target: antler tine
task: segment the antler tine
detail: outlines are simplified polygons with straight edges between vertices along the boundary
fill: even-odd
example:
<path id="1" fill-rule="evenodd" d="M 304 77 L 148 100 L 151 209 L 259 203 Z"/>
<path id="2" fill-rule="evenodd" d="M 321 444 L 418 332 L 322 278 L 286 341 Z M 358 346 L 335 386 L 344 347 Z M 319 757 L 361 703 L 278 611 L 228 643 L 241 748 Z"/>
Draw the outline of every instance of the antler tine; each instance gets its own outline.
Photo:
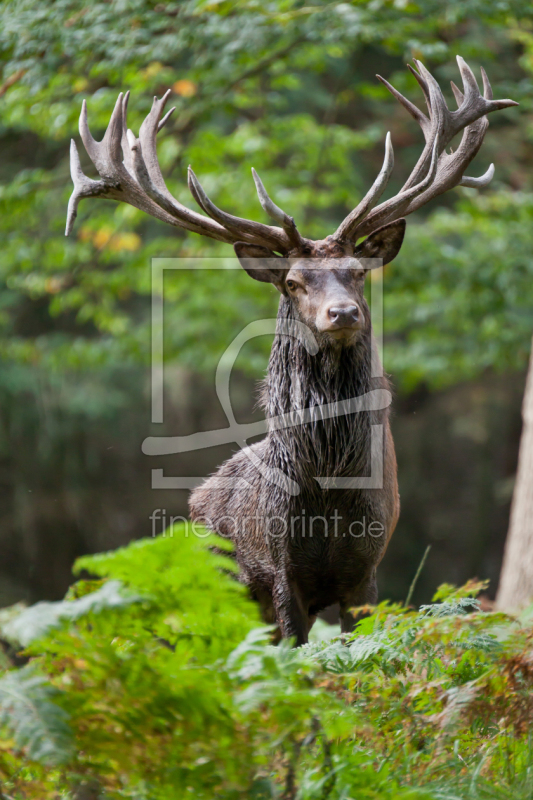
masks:
<path id="1" fill-rule="evenodd" d="M 450 112 L 437 82 L 421 62 L 416 60 L 418 72 L 412 70 L 425 95 L 428 106 L 429 119 L 420 112 L 413 111 L 412 105 L 392 87 L 388 86 L 392 93 L 420 124 L 426 141 L 424 149 L 408 180 L 398 195 L 371 210 L 357 225 L 350 226 L 350 238 L 355 241 L 359 237 L 367 235 L 384 223 L 392 221 L 415 211 L 434 197 L 458 185 L 479 188 L 487 185 L 493 177 L 494 169 L 493 164 L 481 178 L 464 177 L 464 172 L 480 148 L 488 125 L 487 114 L 498 109 L 519 105 L 513 100 L 493 100 L 491 87 L 485 72 L 481 70 L 484 94 L 481 94 L 473 72 L 459 55 L 457 59 L 463 82 L 464 93 L 452 82 L 452 87 L 458 106 L 457 110 Z M 461 142 L 455 153 L 447 153 L 446 148 L 455 135 L 463 130 Z"/>
<path id="2" fill-rule="evenodd" d="M 191 167 L 188 166 L 188 182 L 191 193 L 202 209 L 221 225 L 236 236 L 236 240 L 255 241 L 267 247 L 276 249 L 280 247 L 280 235 L 285 233 L 278 228 L 274 228 L 252 221 L 237 217 L 221 210 L 209 199 Z M 285 244 L 284 251 L 288 250 Z"/>
<path id="3" fill-rule="evenodd" d="M 171 108 L 161 120 L 158 125 L 158 134 L 166 124 L 176 109 L 175 105 L 174 107 Z"/>
<path id="4" fill-rule="evenodd" d="M 137 175 L 137 178 L 147 193 L 158 203 L 164 202 L 174 209 L 175 213 L 179 214 L 186 208 L 174 198 L 169 191 L 162 175 L 157 156 L 157 136 L 162 116 L 170 94 L 170 90 L 160 99 L 154 96 L 150 112 L 142 122 L 139 132 L 138 143 L 135 148 L 134 163 L 141 173 L 143 163 L 150 180 L 145 186 L 141 181 L 141 174 Z M 142 180 L 147 176 L 142 175 Z"/>
<path id="5" fill-rule="evenodd" d="M 429 125 L 429 121 L 425 114 L 415 105 L 405 97 L 389 83 L 389 82 L 379 75 L 376 75 L 377 78 L 389 91 L 404 107 L 408 112 L 422 127 L 425 125 Z M 413 69 L 413 73 L 418 76 Z"/>
<path id="6" fill-rule="evenodd" d="M 96 142 L 90 131 L 87 116 L 87 105 L 84 99 L 79 124 L 79 131 L 86 150 L 100 176 L 104 179 L 116 180 L 117 176 L 117 169 L 121 162 L 121 147 L 123 127 L 123 94 L 120 93 L 115 104 L 107 129 L 101 142 Z"/>
<path id="7" fill-rule="evenodd" d="M 394 166 L 394 154 L 392 145 L 390 132 L 386 134 L 385 151 L 385 155 L 382 168 L 370 190 L 351 213 L 345 219 L 334 234 L 334 238 L 340 240 L 349 240 L 359 223 L 369 212 L 373 208 L 385 189 L 387 185 Z"/>
<path id="8" fill-rule="evenodd" d="M 97 196 L 106 192 L 107 188 L 104 180 L 96 181 L 89 178 L 82 171 L 79 155 L 75 141 L 72 138 L 70 152 L 70 169 L 72 180 L 74 185 L 74 189 L 69 200 L 67 215 L 65 235 L 67 236 L 71 233 L 77 214 L 77 210 L 80 199 L 86 197 Z"/>
<path id="9" fill-rule="evenodd" d="M 102 179 L 96 181 L 87 177 L 83 172 L 75 141 L 71 139 L 70 160 L 71 176 L 74 185 L 74 189 L 69 200 L 65 236 L 71 233 L 77 214 L 79 202 L 82 198 L 96 196 L 111 197 L 116 190 L 123 172 L 129 177 L 125 167 L 120 162 L 120 148 L 123 132 L 124 109 L 122 93 L 117 100 L 104 137 L 101 142 L 97 142 L 91 134 L 88 123 L 86 100 L 83 101 L 79 122 L 79 131 L 86 150 Z"/>
<path id="10" fill-rule="evenodd" d="M 464 100 L 464 94 L 457 86 L 452 80 L 450 83 L 458 108 L 460 107 Z"/>
<path id="11" fill-rule="evenodd" d="M 508 99 L 496 101 L 493 100 L 493 91 L 485 70 L 481 66 L 482 82 L 483 82 L 484 98 L 491 103 L 494 109 L 505 108 L 520 105 L 516 102 Z"/>
<path id="12" fill-rule="evenodd" d="M 432 109 L 431 108 L 431 101 L 429 89 L 428 85 L 426 81 L 418 71 L 411 65 L 407 64 L 408 69 L 417 81 L 423 92 L 426 103 L 428 110 Z M 414 58 L 414 62 L 420 70 L 420 63 Z"/>
<path id="13" fill-rule="evenodd" d="M 414 59 L 414 61 L 418 69 L 420 76 L 424 79 L 429 97 L 431 107 L 431 111 L 433 111 L 433 106 L 436 101 L 440 105 L 446 106 L 446 102 L 437 80 L 434 77 L 420 60 Z M 416 71 L 412 73 L 416 75 Z"/>
<path id="14" fill-rule="evenodd" d="M 411 175 L 402 188 L 401 193 L 419 184 L 428 167 L 428 163 L 432 155 L 434 143 L 438 142 L 439 154 L 444 148 L 443 140 L 446 140 L 447 128 L 449 127 L 450 115 L 445 99 L 437 82 L 421 61 L 414 60 L 419 72 L 420 79 L 417 79 L 425 94 L 429 115 L 429 124 L 421 126 L 426 143 L 425 147 Z M 412 74 L 417 78 L 417 73 L 411 69 Z"/>
<path id="15" fill-rule="evenodd" d="M 483 67 L 481 67 L 482 80 L 483 84 L 484 94 L 485 99 L 489 100 L 493 100 L 493 93 L 492 88 L 487 75 Z"/>
<path id="16" fill-rule="evenodd" d="M 252 167 L 252 173 L 260 203 L 263 208 L 270 217 L 275 221 L 279 222 L 294 246 L 297 248 L 301 247 L 303 243 L 302 237 L 297 229 L 294 219 L 275 204 L 269 196 L 257 172 Z"/>
<path id="17" fill-rule="evenodd" d="M 466 103 L 471 103 L 480 96 L 480 92 L 474 73 L 465 61 L 461 56 L 457 56 L 456 58 L 463 82 L 464 92 L 464 96 Z"/>
<path id="18" fill-rule="evenodd" d="M 351 238 L 354 239 L 367 233 L 361 233 L 361 227 L 365 228 L 367 222 L 371 219 L 371 231 L 388 221 L 396 219 L 404 215 L 405 209 L 414 199 L 423 194 L 429 189 L 434 180 L 438 170 L 439 154 L 439 149 L 438 140 L 435 139 L 431 153 L 431 160 L 428 172 L 424 179 L 417 184 L 399 193 L 399 194 L 378 206 L 358 227 L 352 230 Z"/>
<path id="19" fill-rule="evenodd" d="M 202 194 L 198 192 L 196 184 L 197 182 L 193 181 L 191 175 L 193 171 L 191 165 L 189 165 L 187 171 L 187 181 L 189 190 L 193 198 L 198 205 L 204 212 L 208 213 L 204 205 L 203 201 Z"/>
<path id="20" fill-rule="evenodd" d="M 79 120 L 79 131 L 84 147 L 92 162 L 96 165 L 96 160 L 98 160 L 98 144 L 91 134 L 88 123 L 87 103 L 85 99 L 83 99 Z"/>
<path id="21" fill-rule="evenodd" d="M 471 188 L 482 188 L 488 185 L 491 181 L 495 173 L 495 168 L 492 162 L 486 172 L 481 176 L 477 178 L 473 177 L 463 176 L 459 184 L 461 186 Z"/>
<path id="22" fill-rule="evenodd" d="M 226 214 L 219 209 L 210 201 L 194 173 L 190 164 L 188 167 L 188 187 L 195 201 L 203 211 L 208 214 L 212 212 L 217 213 L 222 217 L 227 218 L 231 216 Z M 237 238 L 241 240 L 249 243 L 253 241 L 252 237 L 247 233 L 235 230 L 234 232 Z"/>
<path id="23" fill-rule="evenodd" d="M 169 224 L 226 242 L 231 243 L 242 240 L 254 243 L 266 244 L 271 248 L 284 253 L 291 249 L 291 241 L 285 232 L 281 229 L 225 215 L 224 224 L 189 209 L 173 197 L 166 185 L 162 175 L 157 157 L 156 140 L 157 134 L 167 122 L 174 110 L 162 115 L 170 93 L 170 89 L 161 100 L 155 97 L 151 109 L 141 126 L 138 139 L 127 127 L 126 117 L 129 94 L 119 95 L 103 139 L 100 143 L 94 139 L 90 131 L 87 118 L 87 104 L 83 102 L 80 117 L 80 134 L 87 152 L 98 172 L 101 180 L 95 182 L 83 175 L 75 143 L 71 150 L 71 167 L 74 189 L 69 205 L 67 220 L 67 235 L 71 232 L 79 201 L 82 197 L 99 196 L 128 203 Z M 211 209 L 206 207 L 206 211 L 212 216 Z M 224 215 L 220 211 L 219 220 Z"/>
<path id="24" fill-rule="evenodd" d="M 127 111 L 130 94 L 128 90 L 123 97 L 122 110 L 122 128 L 121 145 L 123 157 L 123 162 L 124 166 L 130 175 L 134 178 L 134 171 L 131 151 L 129 145 L 128 140 Z"/>

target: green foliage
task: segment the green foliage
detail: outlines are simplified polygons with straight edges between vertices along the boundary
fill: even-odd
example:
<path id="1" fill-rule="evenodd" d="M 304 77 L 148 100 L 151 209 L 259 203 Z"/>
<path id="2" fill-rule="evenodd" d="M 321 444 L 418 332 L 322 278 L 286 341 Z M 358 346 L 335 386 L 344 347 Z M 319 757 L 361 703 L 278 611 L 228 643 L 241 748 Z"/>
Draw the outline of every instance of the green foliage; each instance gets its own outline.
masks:
<path id="1" fill-rule="evenodd" d="M 169 786 L 198 785 L 209 797 L 209 786 L 236 779 L 241 751 L 233 752 L 240 737 L 236 721 L 232 718 L 227 680 L 220 664 L 257 620 L 257 613 L 237 581 L 220 573 L 235 572 L 233 561 L 224 556 L 206 556 L 206 541 L 176 526 L 173 537 L 138 542 L 123 550 L 79 560 L 78 569 L 88 569 L 94 576 L 111 576 L 110 581 L 84 580 L 74 585 L 64 603 L 48 604 L 43 632 L 43 603 L 30 608 L 6 625 L 5 633 L 12 641 L 19 630 L 20 640 L 34 639 L 40 627 L 43 635 L 30 646 L 27 653 L 38 655 L 32 662 L 49 675 L 52 685 L 63 692 L 57 702 L 68 711 L 78 751 L 67 775 L 94 774 L 111 790 L 125 787 L 133 797 L 142 796 L 142 784 L 150 785 L 153 797 L 164 797 Z M 123 588 L 117 596 L 118 581 Z"/>
<path id="2" fill-rule="evenodd" d="M 532 706 L 531 621 L 477 610 L 475 596 L 485 585 L 471 582 L 461 589 L 445 586 L 438 591 L 442 601 L 415 611 L 382 602 L 345 643 L 324 631 L 323 623 L 312 643 L 295 651 L 287 641 L 272 647 L 269 629 L 258 627 L 257 610 L 235 578 L 232 559 L 209 551 L 209 546 L 228 547 L 224 542 L 182 525 L 171 535 L 138 542 L 115 552 L 80 559 L 77 568 L 98 577 L 75 583 L 41 636 L 24 651 L 32 659 L 26 667 L 8 669 L 0 680 L 3 737 L 0 741 L 0 772 L 3 790 L 14 798 L 74 797 L 80 786 L 90 786 L 103 798 L 129 797 L 135 800 L 194 796 L 200 798 L 369 798 L 530 798 L 533 760 L 529 729 Z M 35 632 L 31 614 L 39 616 L 38 605 L 18 614 L 19 632 L 26 625 Z M 105 596 L 116 598 L 118 581 L 128 604 L 102 601 Z M 76 611 L 63 613 L 69 603 Z M 2 612 L 5 620 L 16 612 Z"/>
<path id="3" fill-rule="evenodd" d="M 533 269 L 533 195 L 504 192 L 482 195 L 472 190 L 462 190 L 464 194 L 455 211 L 445 210 L 434 213 L 428 226 L 414 226 L 406 242 L 402 261 L 394 262 L 385 273 L 385 361 L 397 365 L 407 388 L 414 388 L 421 380 L 436 386 L 444 386 L 460 378 L 466 380 L 491 368 L 506 370 L 518 369 L 527 362 L 531 336 Z"/>
<path id="4" fill-rule="evenodd" d="M 47 765 L 64 763 L 72 757 L 73 746 L 72 733 L 68 725 L 68 713 L 54 702 L 59 693 L 43 676 L 38 674 L 32 664 L 19 670 L 6 673 L 0 680 L 0 725 L 8 728 L 12 734 L 16 748 L 25 751 L 28 758 Z"/>
<path id="5" fill-rule="evenodd" d="M 56 627 L 62 620 L 75 620 L 90 612 L 100 612 L 105 609 L 119 608 L 141 599 L 138 595 L 130 594 L 125 596 L 120 592 L 122 585 L 120 581 L 108 581 L 99 588 L 76 600 L 57 602 L 40 602 L 26 610 L 3 626 L 3 633 L 6 638 L 24 647 L 28 646 L 34 640 L 42 638 L 50 629 Z"/>
<path id="6" fill-rule="evenodd" d="M 190 162 L 215 201 L 235 214 L 264 220 L 249 171 L 255 165 L 273 196 L 293 214 L 305 235 L 319 238 L 331 232 L 374 179 L 382 161 L 384 134 L 390 126 L 396 148 L 396 166 L 390 190 L 399 190 L 422 145 L 419 129 L 375 79 L 375 72 L 383 73 L 418 104 L 421 99 L 417 84 L 404 68 L 406 58 L 423 57 L 443 84 L 457 76 L 453 57 L 458 53 L 488 68 L 496 96 L 517 98 L 521 107 L 491 115 L 491 125 L 475 175 L 495 161 L 498 176 L 493 189 L 452 194 L 441 200 L 447 211 L 411 220 L 404 252 L 387 276 L 386 367 L 409 389 L 424 380 L 437 386 L 473 376 L 488 368 L 520 368 L 526 363 L 530 337 L 528 314 L 531 307 L 531 136 L 532 10 L 524 0 L 440 2 L 436 0 L 302 4 L 299 0 L 158 3 L 148 0 L 84 3 L 79 0 L 62 0 L 43 6 L 32 0 L 8 0 L 0 10 L 1 123 L 4 159 L 0 165 L 0 230 L 3 240 L 0 268 L 0 357 L 25 364 L 60 370 L 147 361 L 150 353 L 149 307 L 151 257 L 232 256 L 231 248 L 168 228 L 133 209 L 97 200 L 83 201 L 73 237 L 63 239 L 66 202 L 69 194 L 68 138 L 75 135 L 82 98 L 87 99 L 94 133 L 103 132 L 119 90 L 131 87 L 130 126 L 136 131 L 154 96 L 171 86 L 178 113 L 159 143 L 160 160 L 170 188 L 182 203 L 192 203 L 184 178 Z M 210 369 L 245 323 L 276 313 L 276 291 L 240 275 L 218 272 L 174 275 L 167 285 L 166 356 L 194 369 Z M 268 341 L 257 341 L 243 352 L 242 366 L 256 373 L 265 366 Z M 509 185 L 520 194 L 501 193 Z"/>

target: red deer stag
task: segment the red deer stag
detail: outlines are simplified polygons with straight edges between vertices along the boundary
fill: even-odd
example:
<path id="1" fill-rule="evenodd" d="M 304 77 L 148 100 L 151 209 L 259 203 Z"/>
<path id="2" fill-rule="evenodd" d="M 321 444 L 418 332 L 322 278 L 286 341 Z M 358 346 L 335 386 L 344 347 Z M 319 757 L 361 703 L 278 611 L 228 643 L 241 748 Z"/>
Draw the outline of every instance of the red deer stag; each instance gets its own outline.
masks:
<path id="1" fill-rule="evenodd" d="M 278 325 L 261 398 L 270 427 L 266 438 L 238 452 L 191 494 L 191 515 L 233 541 L 242 580 L 260 602 L 266 620 L 278 623 L 282 637 L 294 637 L 297 645 L 305 643 L 317 612 L 339 602 L 342 631 L 350 631 L 354 621 L 349 608 L 377 601 L 376 569 L 384 554 L 399 515 L 396 459 L 388 420 L 387 379 L 376 375 L 369 310 L 362 293 L 367 270 L 360 259 L 375 258 L 387 264 L 399 253 L 405 230 L 405 217 L 454 186 L 484 187 L 492 180 L 493 166 L 480 178 L 465 177 L 465 170 L 478 152 L 488 126 L 487 113 L 516 105 L 512 100 L 492 100 L 491 85 L 482 69 L 483 95 L 471 70 L 461 57 L 457 58 L 464 91 L 451 84 L 459 108 L 450 112 L 436 80 L 419 61 L 412 71 L 426 99 L 427 116 L 380 76 L 380 80 L 422 128 L 426 144 L 408 180 L 397 195 L 378 204 L 393 169 L 393 148 L 387 134 L 383 168 L 369 191 L 333 234 L 318 242 L 302 237 L 292 218 L 271 201 L 257 173 L 253 173 L 261 206 L 277 225 L 272 226 L 236 217 L 217 208 L 189 168 L 189 189 L 205 216 L 179 203 L 167 189 L 157 160 L 156 137 L 172 112 L 162 116 L 169 93 L 154 103 L 136 138 L 126 124 L 128 94 L 119 96 L 103 141 L 96 142 L 89 131 L 85 102 L 79 119 L 82 142 L 100 177 L 94 181 L 83 174 L 74 140 L 71 149 L 71 169 L 74 188 L 68 209 L 67 235 L 72 227 L 80 198 L 96 196 L 126 202 L 166 223 L 232 244 L 243 267 L 256 280 L 272 283 L 280 292 Z M 352 479 L 372 474 L 372 428 L 382 430 L 378 444 L 381 478 L 378 489 Z M 455 152 L 447 152 L 448 145 L 459 131 L 463 136 Z M 303 328 L 310 332 L 311 342 L 297 332 Z M 227 478 L 241 479 L 230 489 Z"/>

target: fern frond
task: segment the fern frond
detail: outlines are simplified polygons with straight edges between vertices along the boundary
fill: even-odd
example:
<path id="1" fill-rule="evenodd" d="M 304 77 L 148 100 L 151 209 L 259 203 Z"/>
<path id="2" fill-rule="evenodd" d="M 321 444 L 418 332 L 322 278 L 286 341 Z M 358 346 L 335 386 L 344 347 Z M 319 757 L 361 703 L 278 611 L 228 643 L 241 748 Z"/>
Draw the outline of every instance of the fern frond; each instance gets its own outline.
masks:
<path id="1" fill-rule="evenodd" d="M 448 602 L 444 602 L 420 606 L 420 613 L 425 616 L 439 617 L 463 615 L 480 610 L 480 605 L 478 601 L 471 597 L 458 598 Z"/>
<path id="2" fill-rule="evenodd" d="M 60 694 L 59 690 L 48 683 L 45 678 L 37 673 L 33 665 L 28 665 L 22 669 L 6 673 L 0 680 L 0 725 L 7 727 L 13 737 L 17 748 L 24 751 L 29 759 L 49 765 L 57 765 L 67 762 L 73 753 L 73 736 L 68 723 L 69 716 L 65 710 L 55 703 L 54 699 Z"/>
<path id="3" fill-rule="evenodd" d="M 122 582 L 114 580 L 105 583 L 96 591 L 90 593 L 76 600 L 51 602 L 43 601 L 27 608 L 6 623 L 2 628 L 2 634 L 8 641 L 15 642 L 24 648 L 34 641 L 43 637 L 52 629 L 58 626 L 65 620 L 73 621 L 90 612 L 97 612 L 107 609 L 126 606 L 144 599 L 139 595 L 122 591 Z"/>

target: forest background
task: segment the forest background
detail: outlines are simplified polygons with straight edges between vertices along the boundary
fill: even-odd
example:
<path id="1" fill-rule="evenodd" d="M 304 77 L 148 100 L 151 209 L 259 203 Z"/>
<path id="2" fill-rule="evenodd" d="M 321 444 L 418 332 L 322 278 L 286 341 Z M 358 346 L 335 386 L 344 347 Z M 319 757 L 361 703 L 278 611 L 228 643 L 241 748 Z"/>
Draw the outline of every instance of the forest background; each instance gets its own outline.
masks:
<path id="1" fill-rule="evenodd" d="M 155 508 L 186 515 L 187 493 L 151 490 L 151 467 L 172 475 L 208 475 L 232 450 L 222 447 L 185 457 L 146 458 L 139 449 L 146 435 L 201 431 L 226 424 L 214 391 L 215 363 L 236 334 L 251 320 L 276 315 L 277 293 L 237 272 L 174 273 L 165 283 L 166 418 L 164 426 L 150 426 L 150 258 L 155 257 L 232 257 L 232 248 L 162 225 L 130 207 L 99 201 L 82 201 L 73 236 L 64 238 L 65 211 L 71 188 L 68 154 L 83 98 L 87 100 L 93 135 L 103 133 L 119 91 L 130 89 L 129 125 L 136 131 L 156 96 L 170 88 L 177 111 L 159 138 L 159 158 L 170 188 L 179 200 L 194 207 L 185 182 L 189 162 L 216 203 L 235 214 L 265 221 L 250 174 L 255 166 L 276 202 L 289 210 L 306 236 L 320 238 L 330 233 L 367 190 L 382 164 L 385 131 L 391 130 L 396 162 L 390 192 L 400 188 L 421 151 L 421 130 L 374 77 L 378 72 L 420 106 L 420 90 L 404 64 L 416 57 L 435 73 L 453 109 L 449 80 L 459 80 L 455 55 L 465 58 L 477 74 L 484 65 L 497 97 L 512 97 L 521 105 L 492 115 L 485 143 L 469 174 L 480 175 L 494 161 L 497 173 L 488 190 L 456 189 L 411 218 L 402 253 L 385 272 L 385 367 L 395 383 L 394 432 L 398 450 L 402 516 L 380 575 L 380 596 L 403 600 L 426 545 L 433 545 L 414 599 L 427 602 L 441 581 L 460 583 L 474 575 L 491 580 L 489 595 L 496 590 L 509 515 L 521 425 L 520 409 L 530 342 L 533 301 L 533 11 L 527 2 L 407 0 L 362 2 L 150 2 L 142 0 L 100 2 L 7 0 L 0 11 L 0 493 L 0 604 L 62 597 L 72 579 L 71 568 L 77 555 L 110 549 L 151 533 L 150 515 Z M 239 421 L 254 419 L 254 382 L 264 374 L 270 343 L 266 337 L 245 346 L 231 388 Z"/>

